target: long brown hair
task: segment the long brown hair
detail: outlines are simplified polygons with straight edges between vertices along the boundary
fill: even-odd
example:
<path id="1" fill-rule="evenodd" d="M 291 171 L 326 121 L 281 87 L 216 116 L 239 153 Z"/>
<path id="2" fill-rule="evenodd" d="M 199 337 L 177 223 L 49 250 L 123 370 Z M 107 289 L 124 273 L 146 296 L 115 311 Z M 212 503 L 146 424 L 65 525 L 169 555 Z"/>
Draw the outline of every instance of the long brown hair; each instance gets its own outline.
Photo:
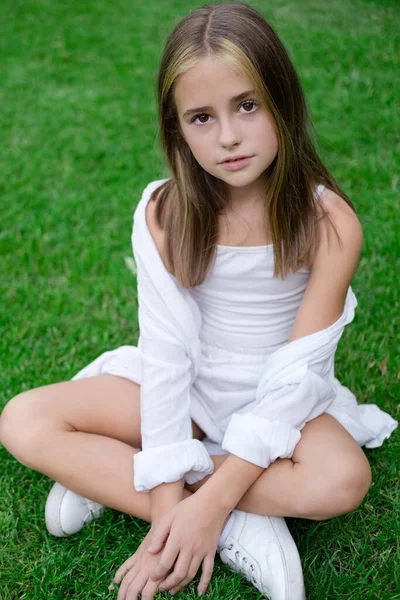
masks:
<path id="1" fill-rule="evenodd" d="M 313 194 L 316 185 L 323 184 L 341 196 L 354 211 L 353 206 L 319 158 L 306 128 L 312 125 L 298 76 L 282 43 L 272 28 L 257 11 L 243 2 L 228 3 L 211 3 L 196 9 L 179 22 L 168 39 L 161 60 L 158 77 L 158 104 L 161 142 L 172 174 L 172 178 L 157 190 L 158 198 L 156 214 L 158 225 L 164 229 L 166 259 L 177 280 L 183 287 L 190 288 L 203 282 L 216 256 L 217 215 L 226 208 L 228 200 L 224 183 L 204 170 L 197 162 L 181 133 L 177 110 L 174 100 L 174 84 L 177 78 L 206 56 L 214 56 L 246 77 L 254 87 L 273 120 L 278 138 L 278 153 L 267 171 L 268 179 L 265 201 L 267 220 L 274 250 L 275 276 L 285 277 L 290 272 L 294 272 L 307 261 L 317 242 L 318 233 L 317 222 L 319 218 Z M 322 215 L 327 217 L 327 212 L 317 200 Z"/>

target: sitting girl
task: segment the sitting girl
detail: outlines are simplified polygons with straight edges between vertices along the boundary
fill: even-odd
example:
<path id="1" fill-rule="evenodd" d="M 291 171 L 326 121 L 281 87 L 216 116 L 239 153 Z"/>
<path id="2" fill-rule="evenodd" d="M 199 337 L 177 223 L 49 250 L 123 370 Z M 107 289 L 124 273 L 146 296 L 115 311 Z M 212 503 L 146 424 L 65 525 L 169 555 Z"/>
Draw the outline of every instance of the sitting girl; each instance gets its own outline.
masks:
<path id="1" fill-rule="evenodd" d="M 175 592 L 187 585 L 202 567 L 199 594 L 205 591 L 212 576 L 215 553 L 235 571 L 243 573 L 265 596 L 274 600 L 302 600 L 305 596 L 300 558 L 283 517 L 326 519 L 354 510 L 362 501 L 371 483 L 370 467 L 360 446 L 377 447 L 398 424 L 374 405 L 358 405 L 352 392 L 334 377 L 334 354 L 345 325 L 352 321 L 357 302 L 350 285 L 362 249 L 362 231 L 352 203 L 319 159 L 307 132 L 308 115 L 299 79 L 279 38 L 259 13 L 243 3 L 212 3 L 193 11 L 178 24 L 167 41 L 159 69 L 158 98 L 161 138 L 170 169 L 170 177 L 147 184 L 135 212 L 132 241 L 137 268 L 140 338 L 137 346 L 124 346 L 102 354 L 70 380 L 22 393 L 7 404 L 0 419 L 0 441 L 21 463 L 56 480 L 46 503 L 46 526 L 56 537 L 74 534 L 109 506 L 152 523 L 151 528 L 135 553 L 117 571 L 113 582 L 121 583 L 117 599 L 153 598 L 159 588 Z"/>

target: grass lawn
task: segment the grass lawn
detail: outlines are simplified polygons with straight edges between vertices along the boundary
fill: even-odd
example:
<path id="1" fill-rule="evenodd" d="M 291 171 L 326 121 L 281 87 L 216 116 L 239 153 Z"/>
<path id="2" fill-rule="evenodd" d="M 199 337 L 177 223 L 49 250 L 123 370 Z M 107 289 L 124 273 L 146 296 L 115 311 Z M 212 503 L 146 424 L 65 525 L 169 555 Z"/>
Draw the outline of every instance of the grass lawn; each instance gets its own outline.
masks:
<path id="1" fill-rule="evenodd" d="M 125 344 L 138 343 L 136 283 L 124 260 L 131 255 L 132 213 L 147 182 L 168 176 L 159 147 L 156 128 L 155 79 L 162 46 L 176 22 L 200 3 L 159 0 L 147 4 L 125 0 L 29 0 L 3 0 L 0 6 L 0 82 L 1 122 L 0 169 L 1 209 L 0 409 L 20 391 L 72 378 L 77 371 L 103 351 Z M 353 285 L 359 304 L 354 322 L 346 330 L 337 351 L 336 375 L 363 402 L 373 402 L 398 419 L 399 379 L 399 201 L 400 123 L 398 101 L 400 6 L 393 0 L 337 0 L 328 3 L 317 0 L 251 1 L 270 21 L 284 41 L 299 71 L 319 137 L 322 156 L 357 208 L 365 236 L 363 252 Z M 116 569 L 136 550 L 150 524 L 110 509 L 100 519 L 69 539 L 57 539 L 46 533 L 43 508 L 52 483 L 46 476 L 21 466 L 4 448 L 0 448 L 0 600 L 87 599 L 117 597 L 106 589 Z M 302 557 L 308 600 L 400 600 L 398 467 L 400 434 L 397 430 L 380 449 L 366 451 L 373 470 L 373 485 L 361 507 L 351 514 L 323 522 L 288 520 Z M 225 600 L 262 598 L 251 584 L 216 559 L 214 572 L 206 597 Z M 199 575 L 180 595 L 194 599 Z"/>

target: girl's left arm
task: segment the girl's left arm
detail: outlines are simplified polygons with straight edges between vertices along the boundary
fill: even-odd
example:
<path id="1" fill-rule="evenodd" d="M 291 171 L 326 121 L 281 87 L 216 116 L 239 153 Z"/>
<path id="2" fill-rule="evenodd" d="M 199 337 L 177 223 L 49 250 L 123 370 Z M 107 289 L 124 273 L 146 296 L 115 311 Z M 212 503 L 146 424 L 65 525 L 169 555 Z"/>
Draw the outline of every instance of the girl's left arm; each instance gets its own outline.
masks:
<path id="1" fill-rule="evenodd" d="M 308 285 L 297 313 L 295 322 L 288 341 L 290 342 L 328 327 L 336 321 L 342 314 L 348 289 L 358 264 L 363 244 L 363 232 L 357 216 L 344 200 L 330 190 L 325 189 L 322 196 L 326 208 L 329 212 L 331 223 L 325 218 L 319 221 L 320 241 L 310 265 L 311 273 Z"/>
<path id="2" fill-rule="evenodd" d="M 360 223 L 356 215 L 344 200 L 330 190 L 325 190 L 322 195 L 322 200 L 339 237 L 327 219 L 321 219 L 319 244 L 310 263 L 311 275 L 294 323 L 288 342 L 294 341 L 325 329 L 335 323 L 343 313 L 347 292 L 359 260 L 363 242 L 363 235 Z M 267 467 L 252 462 L 251 458 L 237 455 L 230 449 L 231 454 L 223 464 L 196 493 L 201 495 L 211 503 L 217 503 L 227 512 L 235 507 L 243 495 Z M 276 425 L 278 411 L 285 406 L 285 414 L 282 421 L 290 414 L 291 422 L 287 425 L 293 440 L 291 455 L 301 435 L 296 428 L 303 418 L 310 406 L 305 406 L 302 414 L 300 386 L 287 386 L 282 386 L 281 398 L 277 397 L 271 413 L 267 407 L 256 412 L 260 413 L 259 423 Z M 242 431 L 241 437 L 247 439 L 243 417 L 254 418 L 251 413 L 247 415 L 234 415 L 237 419 L 234 425 L 231 420 L 232 432 L 228 439 L 238 447 L 241 443 L 237 434 Z M 317 383 L 317 374 L 314 378 Z M 227 439 L 226 434 L 223 445 Z"/>

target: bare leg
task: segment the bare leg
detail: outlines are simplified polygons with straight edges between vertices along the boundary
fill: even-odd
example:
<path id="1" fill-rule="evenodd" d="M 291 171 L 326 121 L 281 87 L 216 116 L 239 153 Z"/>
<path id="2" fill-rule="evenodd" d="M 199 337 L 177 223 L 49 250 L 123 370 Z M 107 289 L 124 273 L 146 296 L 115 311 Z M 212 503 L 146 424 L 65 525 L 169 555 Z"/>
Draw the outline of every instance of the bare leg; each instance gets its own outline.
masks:
<path id="1" fill-rule="evenodd" d="M 133 483 L 133 456 L 140 445 L 140 421 L 139 386 L 125 379 L 109 375 L 47 386 L 17 396 L 4 410 L 0 420 L 0 441 L 23 465 L 41 472 L 75 492 L 92 500 L 150 522 L 149 494 L 135 491 Z M 321 518 L 342 513 L 349 496 L 354 497 L 354 482 L 367 493 L 365 483 L 368 464 L 363 453 L 348 433 L 331 417 L 324 415 L 306 425 L 292 461 L 279 460 L 269 467 L 250 488 L 238 503 L 237 508 L 259 514 Z M 207 481 L 208 477 L 184 490 L 187 497 Z M 213 459 L 216 468 L 220 467 L 226 457 L 216 455 Z M 350 495 L 346 489 L 347 482 L 350 486 Z M 321 466 L 321 457 L 325 457 L 325 461 Z M 21 437 L 20 431 L 28 432 Z"/>
<path id="2" fill-rule="evenodd" d="M 140 424 L 139 386 L 123 378 L 105 375 L 98 377 L 45 386 L 22 394 L 13 399 L 5 408 L 0 419 L 0 441 L 20 462 L 29 468 L 39 471 L 78 494 L 104 505 L 150 522 L 150 503 L 149 494 L 135 491 L 133 479 L 133 455 L 137 453 L 141 443 Z M 184 497 L 191 496 L 192 492 L 184 488 Z M 90 429 L 95 429 L 101 433 L 91 433 Z"/>
<path id="3" fill-rule="evenodd" d="M 306 518 L 316 520 L 329 518 L 352 511 L 359 505 L 367 492 L 371 482 L 371 474 L 369 465 L 364 453 L 347 431 L 330 415 L 324 414 L 306 424 L 302 431 L 302 437 L 294 452 L 292 459 L 279 459 L 269 466 L 246 492 L 237 504 L 236 508 L 257 514 Z M 190 491 L 196 491 L 208 481 L 212 475 L 208 475 L 198 483 L 187 486 Z M 216 469 L 221 467 L 229 455 L 212 456 Z"/>
<path id="4" fill-rule="evenodd" d="M 36 455 L 31 467 L 36 469 L 78 494 L 121 512 L 136 516 L 147 522 L 151 522 L 150 513 L 150 498 L 148 493 L 138 492 L 134 489 L 133 476 L 133 456 L 138 450 L 122 442 L 100 435 L 69 431 L 71 432 L 53 432 L 47 436 L 48 448 Z M 193 495 L 189 490 L 184 489 L 184 497 Z M 48 456 L 50 447 L 52 456 Z M 76 469 L 79 463 L 81 468 Z"/>

